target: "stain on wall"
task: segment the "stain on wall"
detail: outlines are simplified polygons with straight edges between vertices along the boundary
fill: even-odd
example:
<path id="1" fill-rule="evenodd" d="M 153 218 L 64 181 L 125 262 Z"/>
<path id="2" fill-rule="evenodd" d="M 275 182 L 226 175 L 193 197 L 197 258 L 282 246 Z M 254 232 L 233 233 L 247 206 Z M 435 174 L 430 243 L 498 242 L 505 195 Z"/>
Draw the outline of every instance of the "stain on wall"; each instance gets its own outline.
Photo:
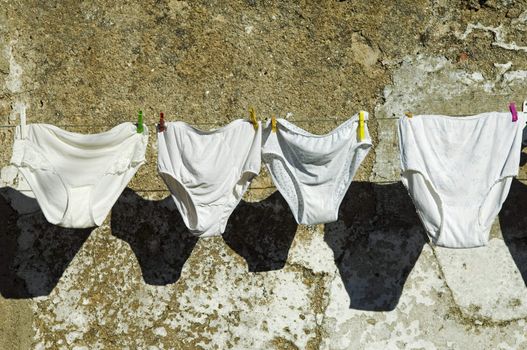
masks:
<path id="1" fill-rule="evenodd" d="M 493 227 L 488 247 L 466 250 L 443 249 L 430 245 L 399 177 L 396 121 L 404 112 L 464 115 L 506 109 L 509 101 L 527 100 L 527 2 L 503 0 L 363 1 L 282 2 L 262 0 L 232 1 L 91 1 L 2 1 L 0 17 L 0 349 L 523 349 L 527 347 L 527 223 L 520 205 L 527 200 L 525 159 L 505 205 Z M 337 223 L 311 226 L 298 225 L 264 167 L 231 217 L 223 237 L 196 240 L 188 232 L 156 170 L 155 121 L 162 110 L 168 120 L 184 120 L 206 130 L 246 116 L 248 106 L 254 106 L 260 119 L 285 115 L 313 133 L 325 133 L 361 109 L 371 111 L 369 125 L 374 145 L 343 201 Z M 134 121 L 138 108 L 144 111 L 151 135 L 146 163 L 137 173 L 101 227 L 88 230 L 67 230 L 47 224 L 26 182 L 9 165 L 15 126 L 24 107 L 30 123 L 51 123 L 75 132 L 92 133 L 103 131 L 123 121 Z"/>

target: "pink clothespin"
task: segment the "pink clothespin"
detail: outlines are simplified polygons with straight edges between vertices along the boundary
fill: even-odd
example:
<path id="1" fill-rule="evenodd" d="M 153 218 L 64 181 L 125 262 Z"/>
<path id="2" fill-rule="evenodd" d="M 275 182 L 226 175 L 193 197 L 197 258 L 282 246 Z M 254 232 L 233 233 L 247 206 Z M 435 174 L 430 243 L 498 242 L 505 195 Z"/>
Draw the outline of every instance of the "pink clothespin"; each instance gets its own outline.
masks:
<path id="1" fill-rule="evenodd" d="M 516 122 L 518 120 L 518 116 L 515 104 L 516 103 L 512 102 L 509 104 L 509 108 L 512 115 L 512 122 Z"/>

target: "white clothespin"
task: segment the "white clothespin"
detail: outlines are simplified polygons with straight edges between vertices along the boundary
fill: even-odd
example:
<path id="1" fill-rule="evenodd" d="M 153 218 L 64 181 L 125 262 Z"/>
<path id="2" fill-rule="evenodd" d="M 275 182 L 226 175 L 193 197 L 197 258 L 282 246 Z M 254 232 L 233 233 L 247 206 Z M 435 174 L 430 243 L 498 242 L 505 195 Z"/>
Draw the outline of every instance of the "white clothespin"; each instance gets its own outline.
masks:
<path id="1" fill-rule="evenodd" d="M 522 110 L 522 112 L 527 113 L 527 101 L 526 99 L 523 103 Z"/>
<path id="2" fill-rule="evenodd" d="M 26 105 L 22 103 L 16 105 L 20 116 L 20 135 L 23 140 L 27 137 L 27 133 L 26 114 Z"/>

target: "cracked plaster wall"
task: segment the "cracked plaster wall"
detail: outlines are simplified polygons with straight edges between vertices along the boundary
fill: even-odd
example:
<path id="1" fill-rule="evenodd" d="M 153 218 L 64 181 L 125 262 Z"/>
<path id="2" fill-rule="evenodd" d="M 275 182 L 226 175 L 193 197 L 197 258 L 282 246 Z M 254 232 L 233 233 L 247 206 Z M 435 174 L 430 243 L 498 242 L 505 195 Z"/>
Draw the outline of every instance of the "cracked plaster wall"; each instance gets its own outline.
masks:
<path id="1" fill-rule="evenodd" d="M 48 2 L 2 0 L 0 10 L 0 157 L 2 197 L 0 204 L 0 349 L 503 349 L 527 349 L 527 221 L 521 205 L 527 200 L 527 177 L 524 156 L 520 173 L 494 226 L 488 247 L 468 250 L 442 249 L 429 245 L 399 177 L 395 122 L 402 113 L 474 114 L 491 110 L 505 110 L 509 100 L 527 99 L 527 2 L 506 0 L 472 1 L 435 0 L 284 2 L 253 0 L 242 1 Z M 154 126 L 157 111 L 164 110 L 169 120 L 178 119 L 209 128 L 246 115 L 247 106 L 254 105 L 260 118 L 290 113 L 292 119 L 308 120 L 300 126 L 318 134 L 328 131 L 359 109 L 371 110 L 370 128 L 375 145 L 360 169 L 340 209 L 338 222 L 325 225 L 298 226 L 264 168 L 234 213 L 223 237 L 198 240 L 188 234 L 156 171 L 153 126 L 146 163 L 117 202 L 103 226 L 92 230 L 66 230 L 46 223 L 28 186 L 8 164 L 14 131 L 21 109 L 27 108 L 29 122 L 53 123 L 77 132 L 99 132 L 122 121 L 132 119 L 139 107 L 145 111 L 147 124 Z"/>

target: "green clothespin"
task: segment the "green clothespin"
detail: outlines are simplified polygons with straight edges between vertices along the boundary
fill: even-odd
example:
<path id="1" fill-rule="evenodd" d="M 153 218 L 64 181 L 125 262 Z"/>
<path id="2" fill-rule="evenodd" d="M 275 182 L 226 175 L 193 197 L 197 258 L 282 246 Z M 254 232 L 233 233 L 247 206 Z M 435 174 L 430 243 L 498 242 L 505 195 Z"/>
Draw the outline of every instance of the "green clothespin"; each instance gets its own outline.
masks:
<path id="1" fill-rule="evenodd" d="M 143 124 L 143 114 L 141 110 L 139 110 L 138 116 L 137 129 L 137 133 L 143 133 L 144 129 Z"/>

